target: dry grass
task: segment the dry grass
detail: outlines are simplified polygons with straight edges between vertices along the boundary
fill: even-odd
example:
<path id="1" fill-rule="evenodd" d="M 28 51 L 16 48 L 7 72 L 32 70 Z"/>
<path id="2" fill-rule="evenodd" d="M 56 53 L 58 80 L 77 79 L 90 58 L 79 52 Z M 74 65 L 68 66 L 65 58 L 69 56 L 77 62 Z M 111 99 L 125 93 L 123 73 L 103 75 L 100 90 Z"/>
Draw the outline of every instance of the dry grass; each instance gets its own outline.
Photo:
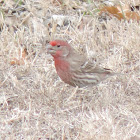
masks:
<path id="1" fill-rule="evenodd" d="M 0 22 L 1 29 L 0 34 L 0 119 L 0 139 L 5 140 L 23 139 L 44 140 L 59 139 L 64 140 L 68 139 L 87 140 L 126 140 L 140 138 L 140 51 L 140 27 L 139 23 L 135 22 L 118 21 L 117 19 L 113 18 L 107 22 L 98 20 L 98 7 L 102 2 L 96 0 L 95 3 L 85 2 L 83 3 L 79 0 L 65 1 L 61 6 L 58 2 L 43 0 L 27 0 L 22 3 L 16 3 L 16 1 L 7 0 L 2 3 L 1 1 Z M 124 75 L 114 77 L 103 82 L 97 86 L 90 89 L 77 89 L 63 83 L 56 74 L 51 55 L 46 54 L 45 42 L 55 38 L 65 39 L 81 53 L 86 54 L 89 59 L 92 59 L 104 67 L 110 68 L 116 72 L 120 72 Z M 19 57 L 19 49 L 27 48 L 29 54 L 25 65 L 10 65 L 10 62 L 13 57 Z M 62 17 L 53 15 L 64 15 L 65 19 Z M 133 0 L 128 3 L 135 3 Z M 63 20 L 66 25 L 63 25 Z"/>

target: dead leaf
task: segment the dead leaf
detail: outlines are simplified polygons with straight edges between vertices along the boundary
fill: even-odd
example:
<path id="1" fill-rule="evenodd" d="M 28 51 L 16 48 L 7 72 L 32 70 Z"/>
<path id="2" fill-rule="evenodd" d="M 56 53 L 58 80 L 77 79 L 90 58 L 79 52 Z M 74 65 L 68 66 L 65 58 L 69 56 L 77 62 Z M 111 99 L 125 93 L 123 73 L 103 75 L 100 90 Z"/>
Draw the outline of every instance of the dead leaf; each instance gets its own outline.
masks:
<path id="1" fill-rule="evenodd" d="M 22 51 L 22 57 L 25 59 L 26 56 L 28 55 L 27 48 L 23 48 L 25 49 Z"/>
<path id="2" fill-rule="evenodd" d="M 100 10 L 100 15 L 102 15 L 102 13 L 108 13 L 109 15 L 113 15 L 114 16 L 120 20 L 124 19 L 129 20 L 135 20 L 139 21 L 140 19 L 140 17 L 138 13 L 137 12 L 131 11 L 130 7 L 127 5 L 123 6 L 123 7 L 119 5 L 120 6 L 106 6 L 101 9 Z"/>
<path id="3" fill-rule="evenodd" d="M 52 3 L 56 5 L 55 6 L 63 5 L 63 1 L 61 0 L 53 0 Z"/>
<path id="4" fill-rule="evenodd" d="M 22 52 L 20 49 L 19 54 L 19 59 L 15 58 L 12 59 L 10 63 L 12 65 L 24 65 L 26 60 L 26 57 L 28 54 L 26 47 Z"/>
<path id="5" fill-rule="evenodd" d="M 131 20 L 130 19 L 139 21 L 140 19 L 140 17 L 138 13 L 136 12 L 135 12 L 129 11 L 131 12 L 127 12 L 126 15 L 127 20 Z"/>
<path id="6" fill-rule="evenodd" d="M 12 62 L 11 60 L 11 65 L 24 65 L 25 63 L 25 59 L 21 58 L 22 59 L 13 58 Z"/>

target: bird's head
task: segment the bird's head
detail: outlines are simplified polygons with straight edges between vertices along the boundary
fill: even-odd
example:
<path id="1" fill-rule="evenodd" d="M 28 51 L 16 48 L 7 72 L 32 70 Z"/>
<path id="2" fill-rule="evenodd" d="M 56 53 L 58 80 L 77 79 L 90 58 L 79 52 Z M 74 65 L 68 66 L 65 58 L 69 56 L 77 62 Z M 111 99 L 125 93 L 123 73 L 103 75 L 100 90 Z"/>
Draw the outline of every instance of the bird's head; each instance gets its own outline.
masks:
<path id="1" fill-rule="evenodd" d="M 69 55 L 71 48 L 71 47 L 67 42 L 60 40 L 55 40 L 53 41 L 52 41 L 48 44 L 51 44 L 47 46 L 48 53 L 50 53 L 54 58 L 63 57 L 67 57 Z"/>

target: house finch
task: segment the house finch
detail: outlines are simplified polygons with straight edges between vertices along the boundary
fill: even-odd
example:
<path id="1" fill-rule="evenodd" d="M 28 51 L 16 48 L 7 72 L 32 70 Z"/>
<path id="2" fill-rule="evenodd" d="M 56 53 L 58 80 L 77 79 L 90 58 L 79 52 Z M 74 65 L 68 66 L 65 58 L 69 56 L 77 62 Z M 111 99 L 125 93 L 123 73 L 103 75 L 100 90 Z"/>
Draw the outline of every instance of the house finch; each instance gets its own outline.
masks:
<path id="1" fill-rule="evenodd" d="M 57 73 L 62 80 L 66 83 L 70 85 L 75 87 L 76 86 L 81 87 L 92 86 L 98 84 L 99 82 L 104 80 L 110 76 L 114 75 L 116 73 L 111 72 L 110 69 L 102 68 L 99 67 L 94 64 L 86 59 L 85 56 L 78 54 L 75 49 L 70 46 L 67 42 L 60 40 L 55 40 L 50 42 L 50 45 L 47 46 L 48 52 L 49 53 L 53 56 Z"/>

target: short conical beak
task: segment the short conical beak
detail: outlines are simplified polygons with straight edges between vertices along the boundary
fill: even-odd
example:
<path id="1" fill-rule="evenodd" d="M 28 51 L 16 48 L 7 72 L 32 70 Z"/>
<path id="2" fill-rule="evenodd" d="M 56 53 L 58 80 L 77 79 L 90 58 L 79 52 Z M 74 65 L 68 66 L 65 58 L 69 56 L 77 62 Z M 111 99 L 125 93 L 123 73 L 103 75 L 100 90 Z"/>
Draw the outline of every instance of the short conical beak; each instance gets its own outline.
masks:
<path id="1" fill-rule="evenodd" d="M 49 43 L 46 47 L 47 50 L 51 49 L 52 47 Z"/>
<path id="2" fill-rule="evenodd" d="M 47 53 L 54 54 L 55 52 L 55 51 L 51 45 L 49 43 L 46 47 L 47 51 Z"/>

